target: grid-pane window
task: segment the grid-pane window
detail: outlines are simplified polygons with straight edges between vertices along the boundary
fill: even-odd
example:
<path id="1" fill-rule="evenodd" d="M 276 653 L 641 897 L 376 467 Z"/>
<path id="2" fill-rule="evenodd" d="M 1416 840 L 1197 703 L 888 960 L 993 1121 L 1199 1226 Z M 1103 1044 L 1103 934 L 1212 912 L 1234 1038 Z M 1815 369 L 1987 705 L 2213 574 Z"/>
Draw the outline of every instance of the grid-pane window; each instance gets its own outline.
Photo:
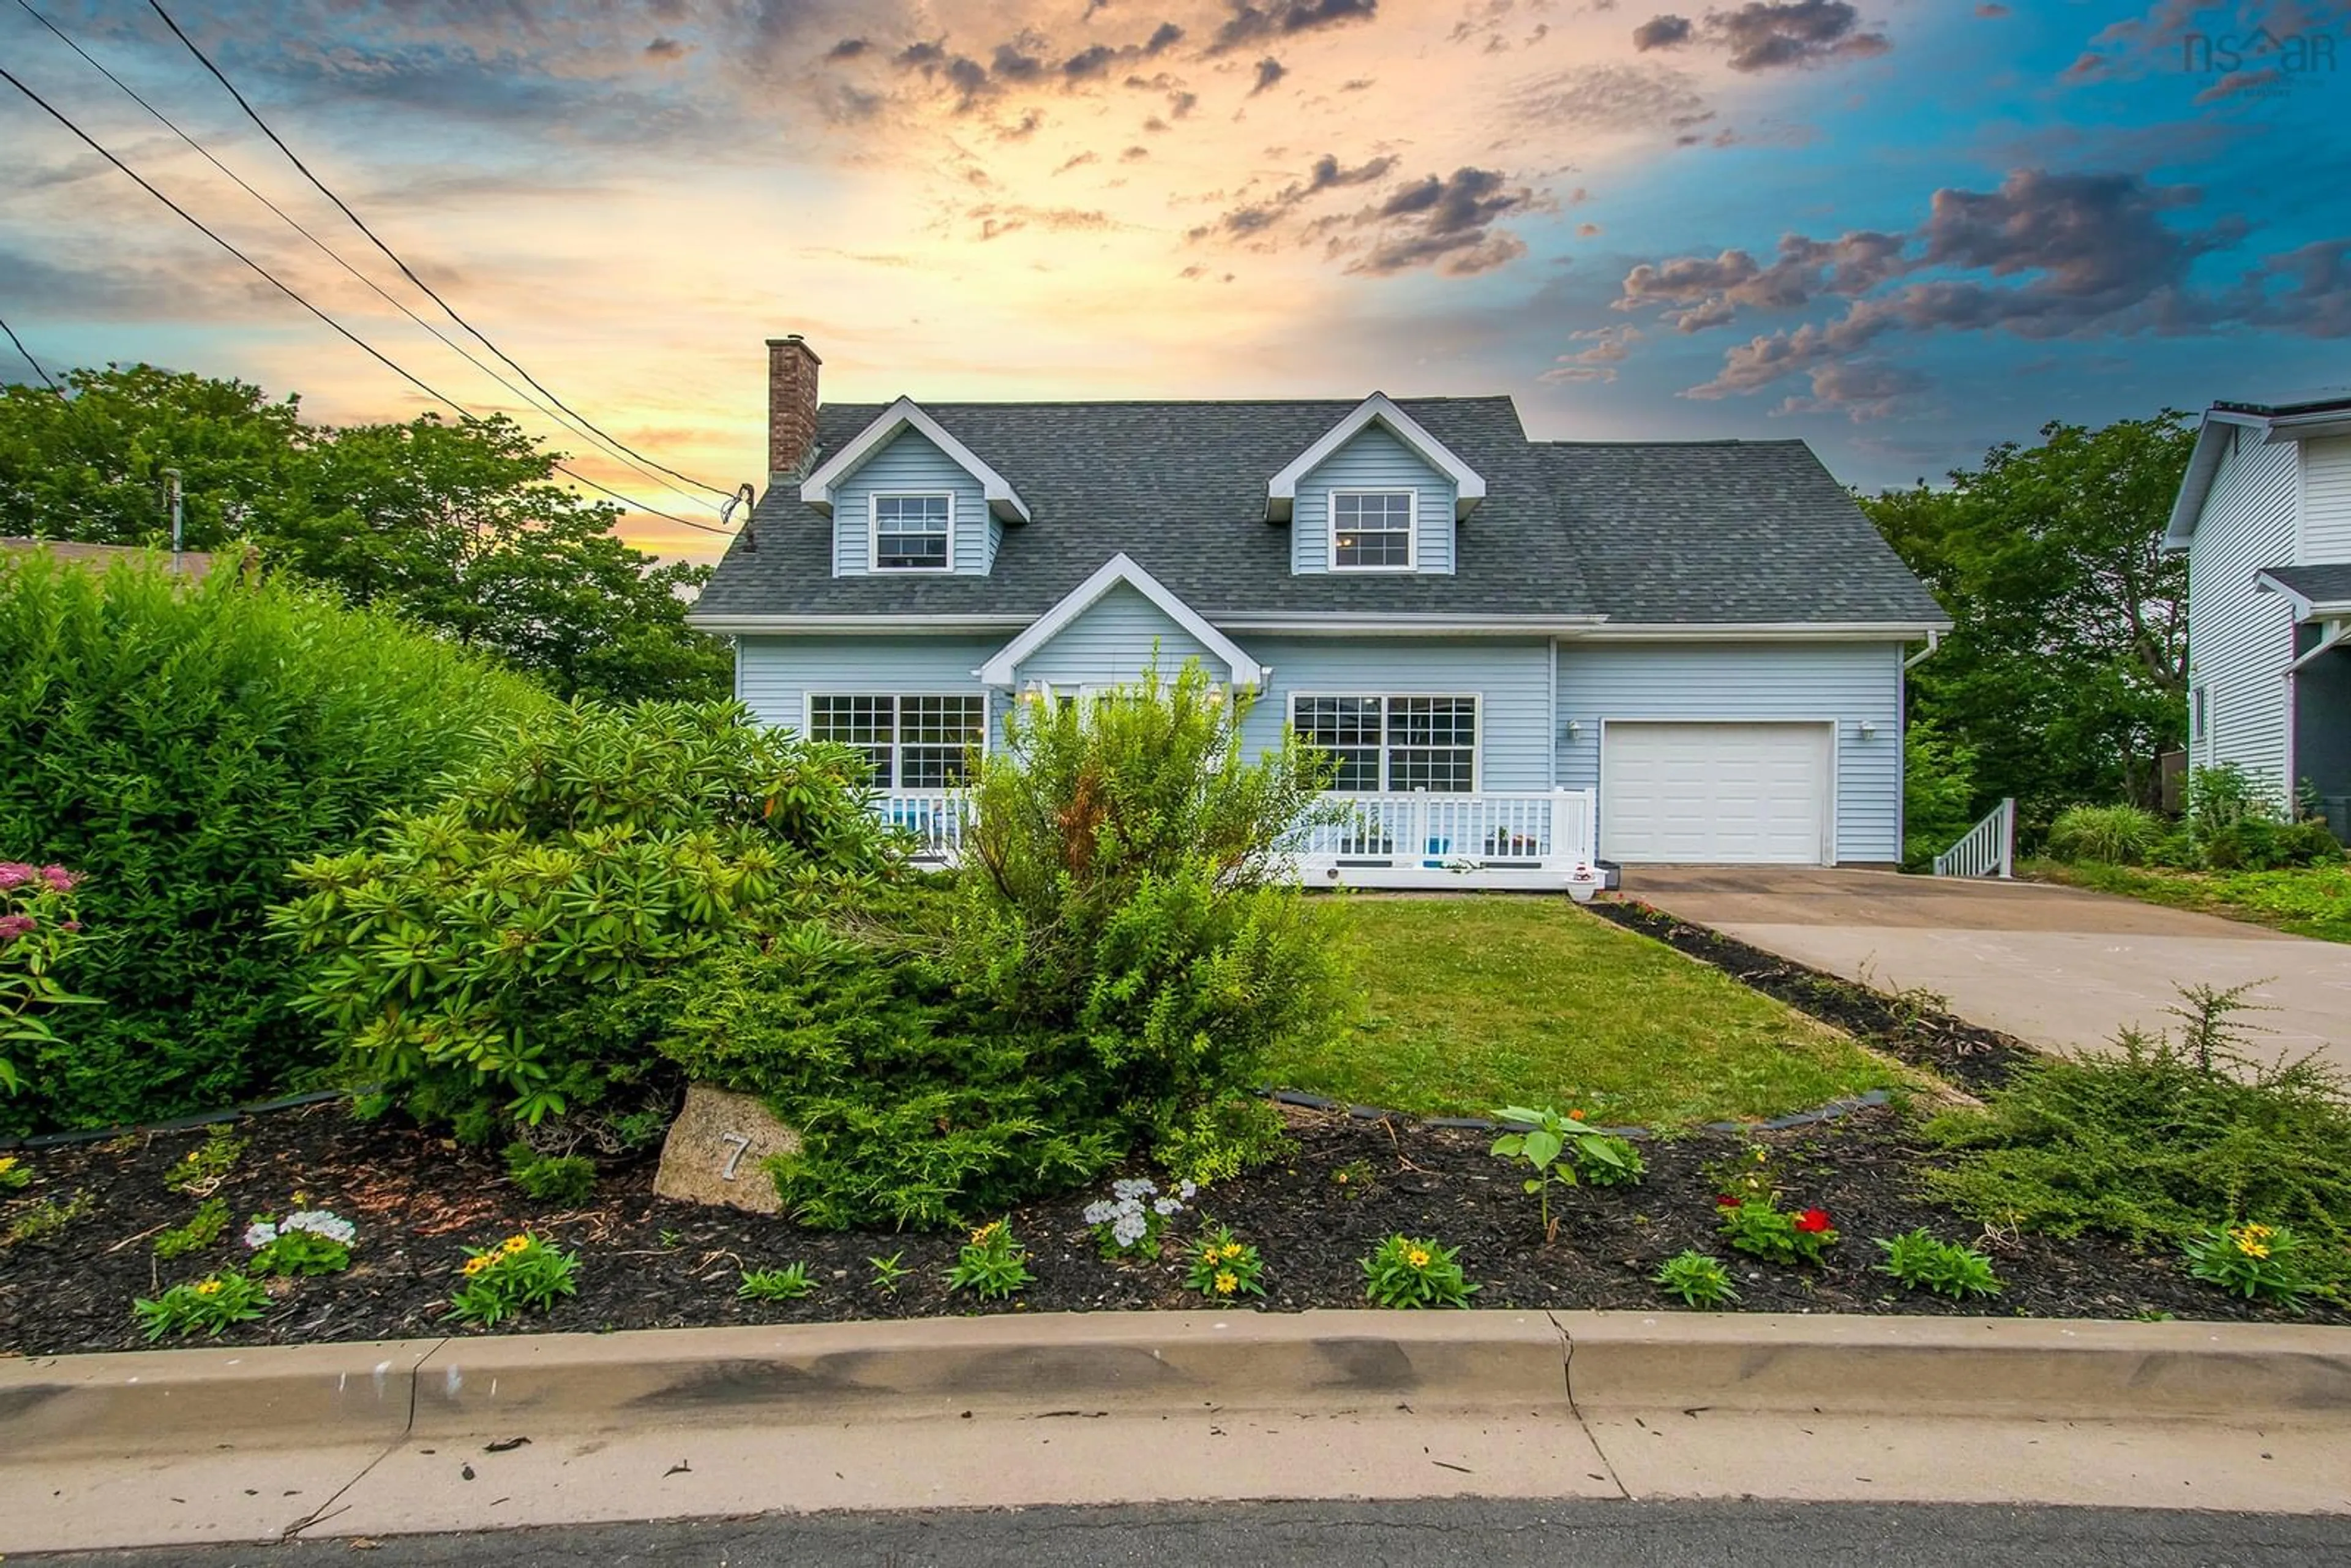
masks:
<path id="1" fill-rule="evenodd" d="M 1412 562 L 1413 496 L 1410 491 L 1338 493 L 1332 497 L 1332 517 L 1334 532 L 1334 564 L 1341 568 L 1405 568 Z"/>
<path id="2" fill-rule="evenodd" d="M 949 565 L 949 540 L 951 519 L 951 498 L 946 495 L 882 495 L 873 498 L 873 523 L 875 533 L 874 561 L 878 570 L 946 570 Z"/>
<path id="3" fill-rule="evenodd" d="M 1301 737 L 1340 758 L 1340 769 L 1332 789 L 1344 791 L 1469 792 L 1475 786 L 1478 700 L 1471 696 L 1299 696 L 1292 698 L 1292 723 Z"/>
<path id="4" fill-rule="evenodd" d="M 985 720 L 985 699 L 980 696 L 897 696 L 883 695 L 820 695 L 810 697 L 810 738 L 840 742 L 859 747 L 872 762 L 874 785 L 886 789 L 917 789 L 950 788 L 963 783 L 967 753 L 980 744 Z"/>

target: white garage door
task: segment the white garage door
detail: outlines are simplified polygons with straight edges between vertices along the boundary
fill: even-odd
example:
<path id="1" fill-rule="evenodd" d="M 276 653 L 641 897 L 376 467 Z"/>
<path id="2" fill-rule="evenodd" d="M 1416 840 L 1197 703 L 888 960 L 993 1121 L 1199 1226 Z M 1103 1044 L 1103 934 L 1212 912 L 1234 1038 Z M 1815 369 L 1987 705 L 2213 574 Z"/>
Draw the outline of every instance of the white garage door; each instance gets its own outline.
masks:
<path id="1" fill-rule="evenodd" d="M 1830 860 L 1831 727 L 1824 724 L 1751 724 L 1608 721 L 1604 727 L 1601 760 L 1600 853 L 1621 862 L 1740 862 L 1819 864 Z"/>

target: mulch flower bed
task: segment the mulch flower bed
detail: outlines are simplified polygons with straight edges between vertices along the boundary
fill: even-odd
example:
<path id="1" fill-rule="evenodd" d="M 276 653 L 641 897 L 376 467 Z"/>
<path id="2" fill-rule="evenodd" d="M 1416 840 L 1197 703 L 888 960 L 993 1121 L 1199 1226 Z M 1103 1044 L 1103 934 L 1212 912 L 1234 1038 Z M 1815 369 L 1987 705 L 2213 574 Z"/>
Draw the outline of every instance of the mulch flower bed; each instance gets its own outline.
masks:
<path id="1" fill-rule="evenodd" d="M 2176 1262 L 2096 1238 L 1989 1243 L 2007 1291 L 1993 1301 L 1960 1304 L 1899 1289 L 1871 1268 L 1882 1256 L 1870 1240 L 1926 1225 L 1946 1239 L 1971 1239 L 1976 1228 L 1911 1197 L 1924 1155 L 1893 1110 L 1865 1110 L 1833 1124 L 1766 1135 L 1792 1206 L 1826 1207 L 1844 1238 L 1818 1270 L 1773 1266 L 1725 1249 L 1715 1237 L 1715 1185 L 1702 1167 L 1740 1153 L 1747 1140 L 1725 1134 L 1642 1144 L 1649 1175 L 1641 1186 L 1553 1192 L 1558 1239 L 1544 1246 L 1520 1169 L 1489 1155 L 1483 1134 L 1294 1111 L 1294 1156 L 1207 1191 L 1171 1226 L 1161 1262 L 1104 1261 L 1080 1215 L 1110 1184 L 1011 1215 L 1037 1281 L 1011 1302 L 980 1303 L 943 1285 L 961 1234 L 838 1234 L 653 1197 L 650 1162 L 605 1176 L 590 1202 L 574 1207 L 532 1204 L 489 1157 L 399 1124 L 359 1122 L 328 1103 L 247 1117 L 235 1130 L 248 1145 L 220 1188 L 234 1221 L 210 1248 L 166 1263 L 152 1258 L 152 1235 L 190 1217 L 195 1199 L 168 1191 L 162 1177 L 204 1134 L 162 1133 L 28 1154 L 33 1186 L 0 1197 L 0 1230 L 30 1203 L 87 1196 L 87 1208 L 55 1236 L 0 1249 L 0 1352 L 37 1354 L 142 1347 L 131 1299 L 245 1260 L 240 1235 L 250 1214 L 324 1208 L 357 1223 L 355 1262 L 347 1273 L 273 1283 L 266 1316 L 226 1330 L 218 1343 L 261 1344 L 472 1333 L 446 1317 L 465 1249 L 528 1229 L 579 1255 L 579 1293 L 547 1314 L 510 1320 L 504 1332 L 574 1332 L 1010 1312 L 1199 1308 L 1208 1303 L 1182 1289 L 1183 1247 L 1200 1222 L 1223 1222 L 1264 1252 L 1268 1311 L 1364 1305 L 1361 1259 L 1397 1230 L 1457 1248 L 1486 1308 L 1682 1310 L 1648 1281 L 1663 1260 L 1693 1246 L 1729 1262 L 1746 1310 L 2351 1322 L 2351 1313 L 2319 1306 L 2301 1319 L 2246 1303 L 2189 1279 Z M 739 1271 L 807 1261 L 819 1289 L 795 1302 L 737 1301 Z M 869 1258 L 902 1252 L 909 1272 L 894 1293 L 875 1287 Z"/>

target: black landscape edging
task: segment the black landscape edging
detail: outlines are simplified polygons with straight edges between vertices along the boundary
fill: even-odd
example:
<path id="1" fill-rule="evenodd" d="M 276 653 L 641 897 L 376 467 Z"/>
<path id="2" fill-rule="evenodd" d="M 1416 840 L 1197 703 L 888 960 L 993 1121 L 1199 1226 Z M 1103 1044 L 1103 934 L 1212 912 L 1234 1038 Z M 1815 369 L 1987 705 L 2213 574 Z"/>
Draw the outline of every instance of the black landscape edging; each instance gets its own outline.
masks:
<path id="1" fill-rule="evenodd" d="M 1972 1092 L 2004 1088 L 2018 1063 L 2041 1060 L 2044 1053 L 2016 1037 L 1969 1021 L 1938 1008 L 1909 1004 L 1870 987 L 1761 949 L 1715 930 L 1678 918 L 1636 899 L 1594 900 L 1583 907 L 1594 915 L 1662 943 L 1817 1019 L 1851 1033 L 1907 1064 L 1929 1071 Z"/>
<path id="2" fill-rule="evenodd" d="M 1296 1090 L 1261 1091 L 1272 1103 L 1366 1121 L 1393 1120 L 1431 1129 L 1479 1132 L 1522 1132 L 1531 1130 L 1527 1124 L 1483 1118 L 1419 1117 L 1398 1112 L 1353 1105 Z M 1858 1096 L 1834 1101 L 1814 1109 L 1761 1121 L 1715 1121 L 1682 1130 L 1723 1133 L 1777 1131 L 1827 1123 L 1855 1112 L 1889 1104 L 1891 1097 L 1886 1090 L 1871 1090 Z M 1677 1134 L 1641 1126 L 1593 1126 L 1591 1131 L 1630 1139 L 1647 1140 Z"/>
<path id="3" fill-rule="evenodd" d="M 0 1150 L 34 1150 L 109 1141 L 119 1138 L 192 1130 L 203 1126 L 228 1124 L 248 1116 L 297 1108 L 374 1092 L 372 1087 L 316 1091 L 222 1110 L 199 1113 L 151 1124 L 125 1124 L 99 1129 L 61 1132 L 17 1138 L 0 1138 Z"/>

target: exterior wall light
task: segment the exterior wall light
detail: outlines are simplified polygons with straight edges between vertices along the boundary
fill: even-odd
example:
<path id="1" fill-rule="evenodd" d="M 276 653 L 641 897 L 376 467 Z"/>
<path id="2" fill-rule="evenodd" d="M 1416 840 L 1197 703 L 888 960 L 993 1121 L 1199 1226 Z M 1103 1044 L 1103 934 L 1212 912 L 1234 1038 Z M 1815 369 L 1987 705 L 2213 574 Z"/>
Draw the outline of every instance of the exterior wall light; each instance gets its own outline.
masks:
<path id="1" fill-rule="evenodd" d="M 1877 732 L 1877 727 L 1873 721 L 1863 720 L 1858 727 L 1859 737 L 1864 740 L 1874 739 Z"/>

